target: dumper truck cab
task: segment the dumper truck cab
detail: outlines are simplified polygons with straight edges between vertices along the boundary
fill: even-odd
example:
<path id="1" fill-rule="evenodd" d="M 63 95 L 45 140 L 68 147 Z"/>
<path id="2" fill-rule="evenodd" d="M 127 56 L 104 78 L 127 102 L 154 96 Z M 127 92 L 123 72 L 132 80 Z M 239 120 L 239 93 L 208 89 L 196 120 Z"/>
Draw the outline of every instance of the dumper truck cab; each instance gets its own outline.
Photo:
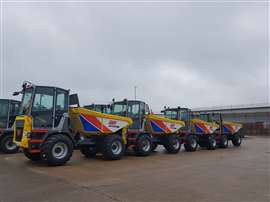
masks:
<path id="1" fill-rule="evenodd" d="M 91 135 L 96 134 L 100 136 L 105 129 L 104 126 L 100 132 L 96 126 L 91 124 L 91 121 L 87 121 L 89 117 L 96 119 L 98 115 L 102 116 L 104 114 L 92 111 L 85 108 L 80 108 L 78 98 L 76 94 L 70 95 L 70 91 L 61 88 L 48 86 L 42 86 L 34 85 L 29 82 L 24 82 L 20 92 L 15 92 L 14 95 L 22 94 L 22 100 L 20 110 L 20 115 L 16 117 L 13 129 L 14 131 L 14 142 L 23 149 L 25 156 L 32 161 L 44 161 L 50 165 L 61 165 L 67 162 L 71 158 L 74 147 L 79 145 L 79 142 L 84 140 L 87 134 L 91 133 Z M 100 125 L 100 120 L 95 120 L 96 125 Z M 93 133 L 89 132 L 93 128 L 97 129 Z M 107 131 L 107 134 L 112 134 L 112 131 Z M 114 120 L 113 116 L 110 120 Z M 87 145 L 85 141 L 83 145 Z"/>
<path id="2" fill-rule="evenodd" d="M 242 127 L 242 124 L 234 122 L 230 122 L 223 120 L 223 116 L 222 113 L 214 112 L 202 112 L 200 113 L 207 121 L 215 123 L 219 126 L 217 130 L 215 132 L 217 144 L 222 148 L 227 148 L 228 146 L 229 141 L 231 141 L 234 146 L 240 146 L 242 142 L 241 136 L 239 133 Z"/>
<path id="3" fill-rule="evenodd" d="M 214 133 L 214 132 L 218 127 L 218 125 L 214 123 L 211 123 L 201 119 L 200 114 L 193 113 L 190 108 L 183 108 L 179 107 L 175 108 L 171 108 L 165 107 L 165 109 L 161 111 L 164 115 L 166 117 L 178 120 L 181 120 L 185 122 L 185 126 L 181 131 L 182 143 L 184 144 L 186 151 L 196 151 L 199 144 L 202 147 L 206 147 L 207 149 L 214 150 L 216 147 L 216 139 Z"/>
<path id="4" fill-rule="evenodd" d="M 70 130 L 69 125 L 69 119 L 68 115 L 70 98 L 69 95 L 69 91 L 61 88 L 48 86 L 38 86 L 28 82 L 24 82 L 22 86 L 22 90 L 13 94 L 14 95 L 22 94 L 22 99 L 20 109 L 20 115 L 16 117 L 13 129 L 14 137 L 14 141 L 21 149 L 22 147 L 24 153 L 27 158 L 33 161 L 41 160 L 46 162 L 51 165 L 61 165 L 68 161 L 71 158 L 76 139 Z"/>
<path id="5" fill-rule="evenodd" d="M 178 135 L 179 129 L 184 126 L 183 122 L 162 117 L 152 114 L 149 107 L 145 102 L 137 100 L 126 100 L 121 101 L 113 102 L 112 107 L 112 114 L 129 117 L 133 120 L 133 124 L 128 127 L 127 136 L 127 143 L 128 147 L 133 149 L 136 154 L 142 156 L 147 156 L 155 149 L 158 144 L 163 145 L 166 149 L 168 153 L 176 153 L 180 150 L 181 144 Z"/>
<path id="6" fill-rule="evenodd" d="M 18 115 L 19 111 L 20 102 L 15 100 L 7 99 L 0 99 L 0 150 L 4 153 L 13 153 L 17 152 L 19 148 L 18 148 L 16 144 L 13 143 L 13 138 L 12 127 L 15 120 L 16 115 Z"/>
<path id="7" fill-rule="evenodd" d="M 111 108 L 110 104 L 92 104 L 90 105 L 85 105 L 84 108 L 95 111 L 100 112 L 106 114 L 110 114 Z"/>

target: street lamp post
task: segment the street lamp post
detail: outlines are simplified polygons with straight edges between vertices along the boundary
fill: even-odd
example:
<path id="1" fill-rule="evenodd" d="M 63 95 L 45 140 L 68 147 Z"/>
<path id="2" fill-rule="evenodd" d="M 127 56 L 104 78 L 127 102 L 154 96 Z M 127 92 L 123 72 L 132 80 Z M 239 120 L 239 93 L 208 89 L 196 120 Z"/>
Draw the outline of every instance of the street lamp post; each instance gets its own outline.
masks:
<path id="1" fill-rule="evenodd" d="M 136 96 L 137 86 L 134 86 L 134 95 L 136 101 Z"/>

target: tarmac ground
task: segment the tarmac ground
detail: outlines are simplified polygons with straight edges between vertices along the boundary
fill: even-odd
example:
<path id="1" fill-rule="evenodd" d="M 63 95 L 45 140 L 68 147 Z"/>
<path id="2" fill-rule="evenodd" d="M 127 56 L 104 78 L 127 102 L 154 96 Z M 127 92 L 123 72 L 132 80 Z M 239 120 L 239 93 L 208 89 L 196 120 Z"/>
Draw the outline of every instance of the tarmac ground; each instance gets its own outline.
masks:
<path id="1" fill-rule="evenodd" d="M 66 201 L 169 201 L 241 201 L 245 202 L 250 201 L 270 201 L 270 138 L 258 137 L 250 137 L 243 140 L 241 147 L 234 147 L 231 145 L 226 149 L 217 149 L 213 151 L 202 149 L 196 152 L 189 153 L 182 150 L 177 154 L 167 154 L 164 150 L 162 146 L 158 146 L 158 151 L 147 157 L 139 157 L 132 155 L 128 155 L 118 161 L 105 161 L 99 156 L 96 158 L 86 158 L 81 155 L 79 151 L 75 151 L 71 160 L 65 166 L 55 167 L 49 167 L 39 163 L 33 163 L 26 159 L 22 153 L 5 155 L 0 153 L 0 201 Z"/>

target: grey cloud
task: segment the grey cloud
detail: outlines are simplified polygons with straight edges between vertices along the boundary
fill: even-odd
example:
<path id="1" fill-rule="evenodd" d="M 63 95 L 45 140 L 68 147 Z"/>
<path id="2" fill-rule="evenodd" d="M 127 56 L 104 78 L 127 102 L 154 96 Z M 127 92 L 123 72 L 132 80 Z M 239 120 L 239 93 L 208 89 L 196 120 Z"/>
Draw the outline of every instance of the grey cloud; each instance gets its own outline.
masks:
<path id="1" fill-rule="evenodd" d="M 113 97 L 117 99 L 133 98 L 133 87 L 138 85 L 138 98 L 147 101 L 156 112 L 165 105 L 173 106 L 177 105 L 193 107 L 265 102 L 269 102 L 269 49 L 268 28 L 269 24 L 267 4 L 262 3 L 241 5 L 230 4 L 202 5 L 191 4 L 186 6 L 172 7 L 93 7 L 13 6 L 9 5 L 5 7 L 4 19 L 5 75 L 5 95 L 8 96 L 19 87 L 23 80 L 30 80 L 36 83 L 55 85 L 70 89 L 74 92 L 78 92 L 83 103 L 100 102 L 109 102 Z"/>

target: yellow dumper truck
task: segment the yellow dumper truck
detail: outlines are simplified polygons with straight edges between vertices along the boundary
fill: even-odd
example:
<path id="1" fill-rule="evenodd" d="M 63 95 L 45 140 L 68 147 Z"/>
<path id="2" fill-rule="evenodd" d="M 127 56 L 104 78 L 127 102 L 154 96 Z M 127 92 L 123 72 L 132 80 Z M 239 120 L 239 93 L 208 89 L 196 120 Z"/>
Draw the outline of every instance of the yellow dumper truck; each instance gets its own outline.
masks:
<path id="1" fill-rule="evenodd" d="M 110 160 L 120 159 L 124 153 L 126 142 L 126 134 L 128 126 L 132 124 L 132 120 L 130 118 L 100 113 L 79 107 L 78 97 L 76 94 L 70 95 L 69 90 L 56 87 L 34 85 L 29 82 L 24 82 L 20 92 L 15 92 L 14 95 L 22 94 L 22 100 L 20 110 L 20 115 L 16 117 L 13 129 L 14 137 L 14 142 L 23 149 L 25 156 L 32 161 L 44 161 L 50 165 L 60 165 L 64 164 L 71 158 L 74 147 L 78 147 L 84 155 L 92 155 L 98 152 L 102 153 L 105 159 L 112 159 Z"/>
<path id="2" fill-rule="evenodd" d="M 162 114 L 163 112 L 165 117 L 177 120 L 180 120 L 185 122 L 185 126 L 181 131 L 181 139 L 186 151 L 192 152 L 197 150 L 198 144 L 199 146 L 209 148 L 207 149 L 212 150 L 216 148 L 216 143 L 215 132 L 218 128 L 219 126 L 218 124 L 201 119 L 200 114 L 196 114 L 191 111 L 190 109 L 177 107 L 178 108 L 165 108 L 162 112 Z"/>
<path id="3" fill-rule="evenodd" d="M 233 122 L 224 121 L 224 119 L 221 113 L 216 112 L 210 113 L 212 112 L 200 112 L 200 118 L 206 120 L 206 121 L 214 123 L 218 125 L 218 129 L 216 130 L 214 134 L 216 138 L 217 144 L 219 147 L 223 148 L 227 148 L 228 146 L 229 141 L 231 141 L 234 146 L 240 146 L 242 142 L 242 139 L 240 134 L 239 133 L 243 126 L 243 125 L 239 123 Z"/>
<path id="4" fill-rule="evenodd" d="M 185 122 L 178 120 L 174 120 L 155 115 L 151 113 L 148 104 L 142 101 L 136 100 L 128 100 L 126 99 L 122 101 L 113 102 L 112 107 L 111 113 L 115 115 L 123 116 L 131 118 L 134 122 L 128 127 L 127 134 L 127 146 L 133 149 L 136 154 L 142 156 L 146 156 L 150 154 L 155 148 L 159 144 L 164 146 L 168 153 L 178 153 L 181 147 L 181 143 L 179 137 L 179 133 L 181 128 L 185 126 Z"/>

